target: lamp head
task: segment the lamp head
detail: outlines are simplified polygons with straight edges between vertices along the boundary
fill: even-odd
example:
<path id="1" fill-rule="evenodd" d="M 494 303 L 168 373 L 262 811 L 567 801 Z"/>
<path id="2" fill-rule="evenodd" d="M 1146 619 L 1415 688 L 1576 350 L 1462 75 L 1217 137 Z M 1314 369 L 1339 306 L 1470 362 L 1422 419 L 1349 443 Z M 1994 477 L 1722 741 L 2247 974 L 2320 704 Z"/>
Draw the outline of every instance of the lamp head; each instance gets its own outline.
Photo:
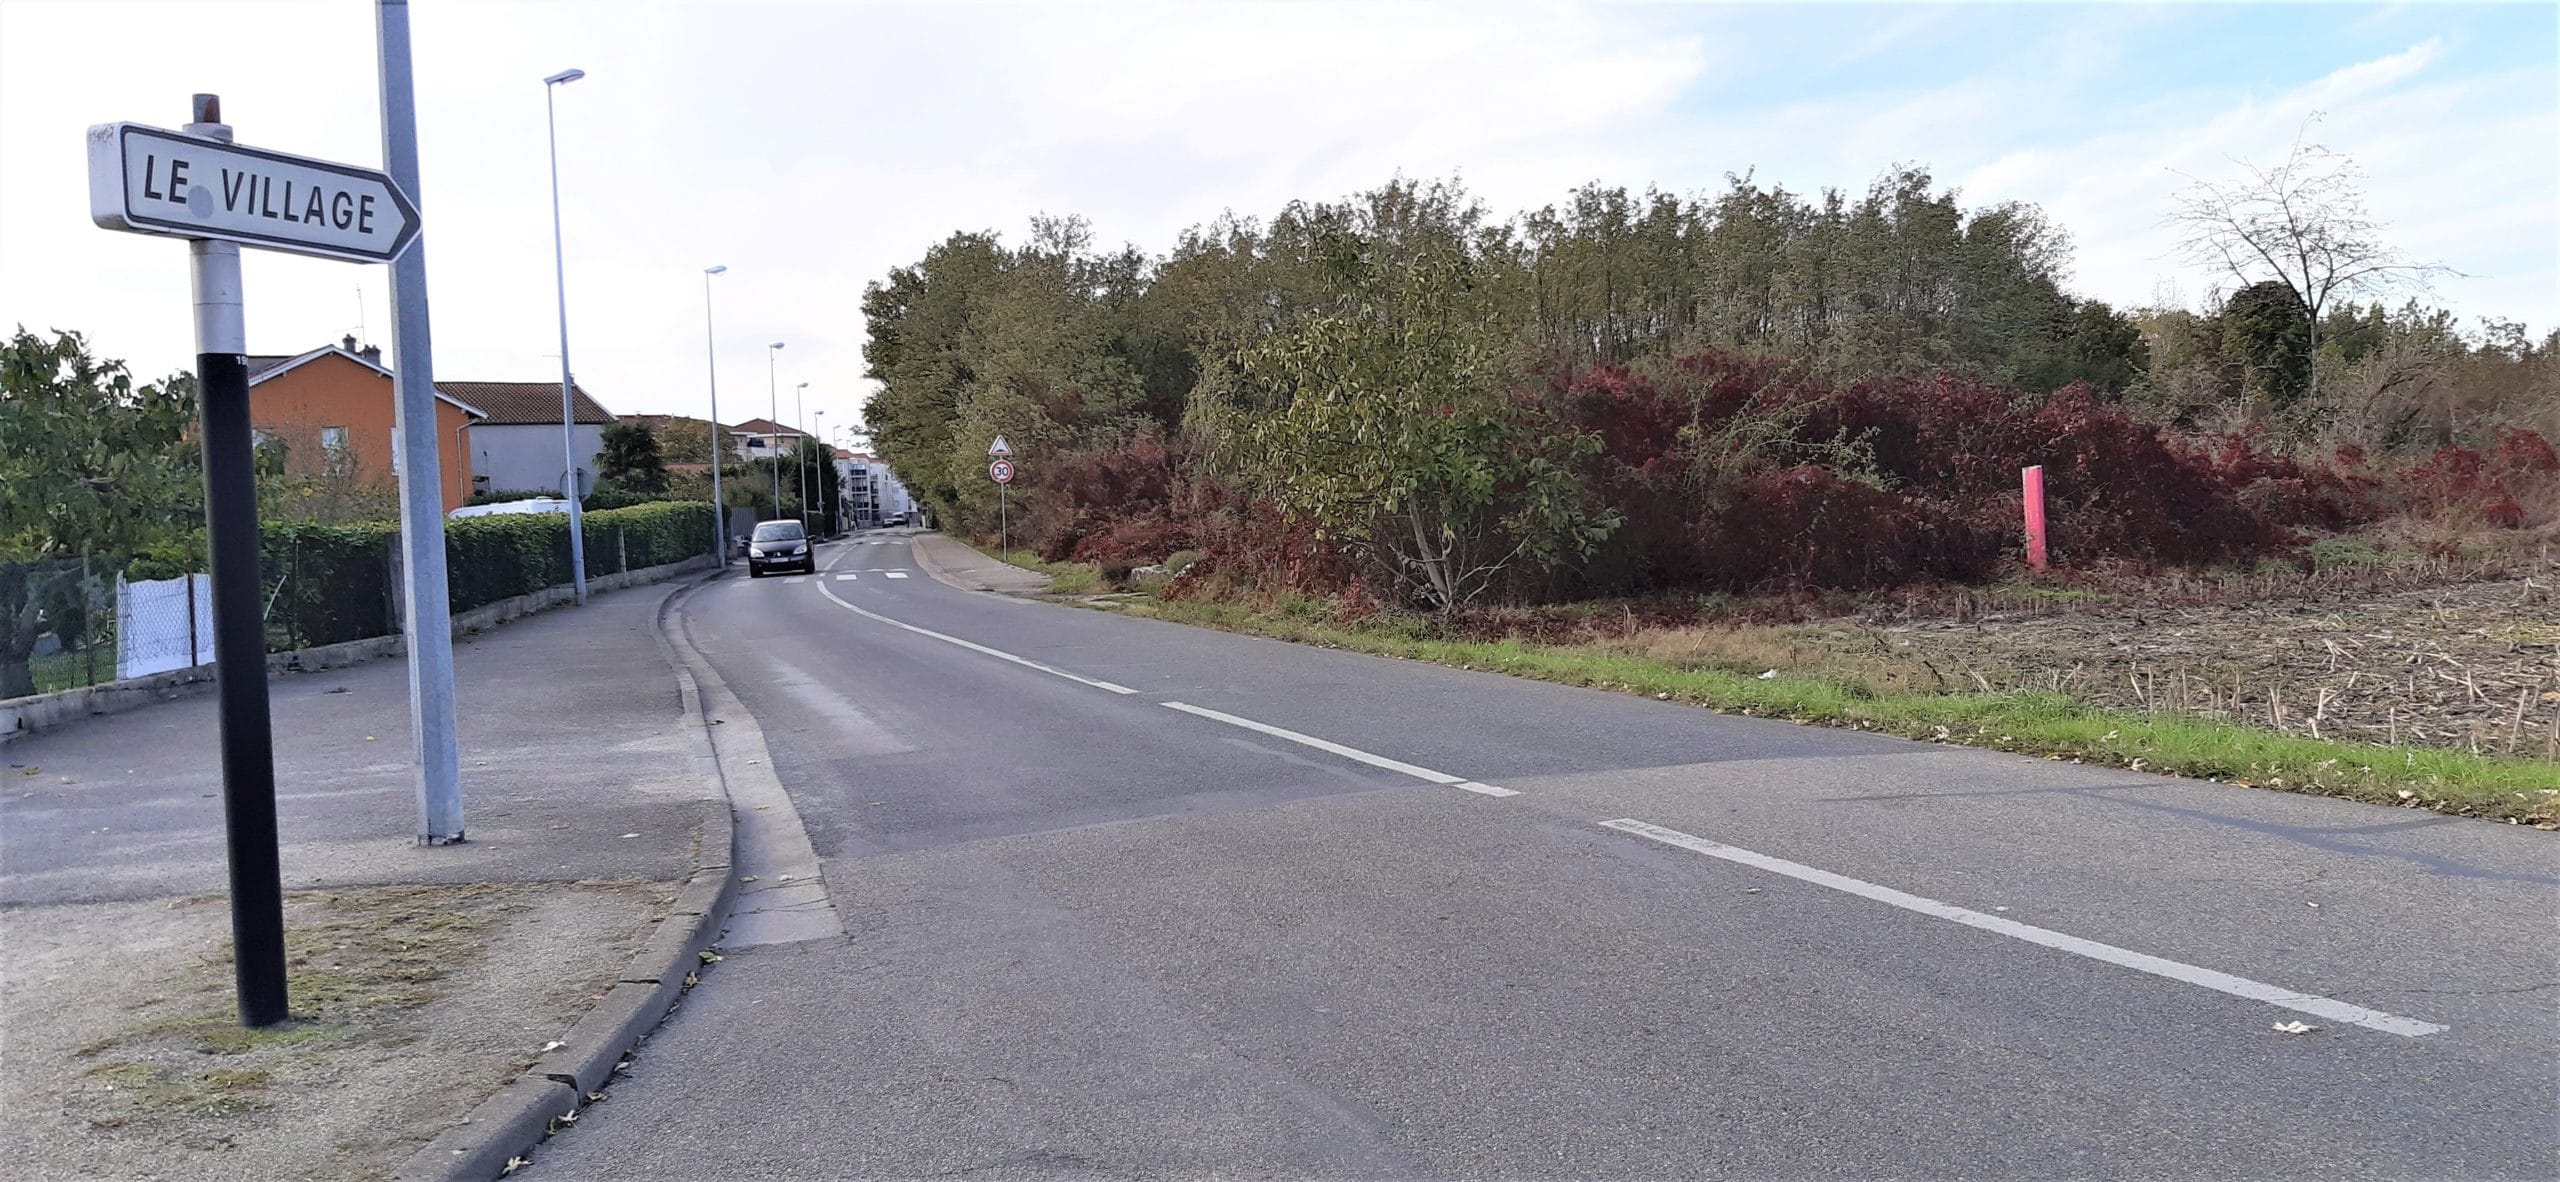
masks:
<path id="1" fill-rule="evenodd" d="M 586 75 L 582 69 L 570 69 L 545 77 L 544 82 L 548 85 L 554 85 L 568 83 L 581 79 Z"/>
<path id="2" fill-rule="evenodd" d="M 715 275 L 725 273 L 728 268 L 724 265 L 716 265 L 705 269 L 705 274 L 710 275 Z"/>
<path id="3" fill-rule="evenodd" d="M 783 342 L 774 342 L 769 345 L 769 349 L 778 350 L 785 347 Z"/>

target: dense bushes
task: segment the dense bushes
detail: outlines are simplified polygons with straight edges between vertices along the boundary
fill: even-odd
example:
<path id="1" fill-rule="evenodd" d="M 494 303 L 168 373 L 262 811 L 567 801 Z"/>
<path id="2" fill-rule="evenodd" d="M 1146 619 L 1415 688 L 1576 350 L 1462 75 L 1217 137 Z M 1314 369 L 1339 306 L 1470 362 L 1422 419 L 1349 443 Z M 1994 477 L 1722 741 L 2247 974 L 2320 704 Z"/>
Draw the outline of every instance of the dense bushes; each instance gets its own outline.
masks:
<path id="1" fill-rule="evenodd" d="M 1708 351 L 1679 359 L 1648 375 L 1613 366 L 1582 367 L 1555 375 L 1538 397 L 1560 429 L 1594 433 L 1605 445 L 1592 462 L 1592 487 L 1627 522 L 1571 580 L 1578 591 L 1625 592 L 1696 586 L 1738 591 L 1772 584 L 1861 588 L 1927 577 L 1978 581 L 2019 550 L 2021 468 L 2041 463 L 2047 472 L 2050 531 L 2056 560 L 2073 564 L 2109 557 L 2185 563 L 2239 558 L 2283 544 L 2297 526 L 2339 527 L 2373 512 L 2357 480 L 2268 454 L 2240 436 L 2205 447 L 2180 441 L 2118 405 L 2102 403 L 2078 386 L 2041 399 L 1956 376 L 1887 379 L 1835 387 L 1768 360 Z"/>
<path id="2" fill-rule="evenodd" d="M 2305 464 L 2276 451 L 2257 435 L 2181 435 L 2078 386 L 2040 397 L 1953 375 L 1828 384 L 1803 366 L 1710 350 L 1652 366 L 1564 365 L 1514 393 L 1536 432 L 1598 441 L 1579 472 L 1588 510 L 1620 521 L 1585 560 L 1508 580 L 1508 599 L 1798 588 L 1869 588 L 1929 579 L 1975 582 L 1998 577 L 2022 555 L 2020 469 L 2046 468 L 2050 543 L 2057 563 L 2212 563 L 2279 552 L 2310 530 L 2341 530 L 2398 511 L 2502 525 L 2539 524 L 2560 512 L 2560 454 L 2532 431 L 2505 430 L 2488 454 L 2452 447 L 2402 470 L 2368 468 L 2351 447 L 2333 464 Z M 1270 504 L 1245 507 L 1150 433 L 1120 447 L 1079 454 L 1044 488 L 1042 547 L 1059 556 L 1148 561 L 1192 543 L 1210 552 L 1202 573 L 1233 585 L 1340 594 L 1364 585 L 1367 573 Z"/>

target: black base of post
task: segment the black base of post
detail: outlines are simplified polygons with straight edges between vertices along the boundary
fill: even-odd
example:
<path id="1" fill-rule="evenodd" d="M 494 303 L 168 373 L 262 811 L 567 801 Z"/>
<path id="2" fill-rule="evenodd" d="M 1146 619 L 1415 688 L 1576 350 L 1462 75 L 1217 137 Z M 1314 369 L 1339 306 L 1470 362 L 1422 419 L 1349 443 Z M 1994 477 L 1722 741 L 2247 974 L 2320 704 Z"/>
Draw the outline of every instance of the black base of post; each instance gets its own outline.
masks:
<path id="1" fill-rule="evenodd" d="M 247 375 L 239 354 L 198 354 L 203 459 L 212 587 L 220 743 L 237 989 L 241 1022 L 248 1027 L 270 1026 L 288 1018 L 276 800 L 266 668 L 256 496 Z"/>

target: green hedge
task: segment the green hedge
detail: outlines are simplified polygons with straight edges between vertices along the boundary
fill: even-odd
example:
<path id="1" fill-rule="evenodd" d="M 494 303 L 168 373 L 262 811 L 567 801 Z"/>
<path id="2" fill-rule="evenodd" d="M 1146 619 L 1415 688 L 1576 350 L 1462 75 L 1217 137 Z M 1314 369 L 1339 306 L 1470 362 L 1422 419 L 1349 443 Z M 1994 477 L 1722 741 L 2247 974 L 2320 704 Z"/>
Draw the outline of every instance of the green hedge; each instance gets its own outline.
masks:
<path id="1" fill-rule="evenodd" d="M 709 552 L 713 521 L 709 502 L 660 502 L 589 512 L 584 514 L 588 551 L 588 567 L 591 574 L 620 568 L 637 569 L 677 562 Z"/>
<path id="2" fill-rule="evenodd" d="M 341 525 L 268 524 L 262 532 L 269 643 L 276 650 L 309 647 L 388 634 L 394 631 L 394 553 L 399 538 L 396 524 Z M 567 517 L 563 514 L 502 514 L 448 521 L 445 526 L 450 609 L 461 612 L 572 580 Z M 583 514 L 587 573 L 594 576 L 682 561 L 709 551 L 712 523 L 709 503 L 658 502 Z"/>
<path id="3" fill-rule="evenodd" d="M 399 536 L 396 525 L 385 523 L 333 526 L 279 522 L 262 528 L 262 564 L 268 601 L 266 616 L 269 648 L 277 650 L 313 647 L 386 634 L 393 630 L 391 553 Z"/>

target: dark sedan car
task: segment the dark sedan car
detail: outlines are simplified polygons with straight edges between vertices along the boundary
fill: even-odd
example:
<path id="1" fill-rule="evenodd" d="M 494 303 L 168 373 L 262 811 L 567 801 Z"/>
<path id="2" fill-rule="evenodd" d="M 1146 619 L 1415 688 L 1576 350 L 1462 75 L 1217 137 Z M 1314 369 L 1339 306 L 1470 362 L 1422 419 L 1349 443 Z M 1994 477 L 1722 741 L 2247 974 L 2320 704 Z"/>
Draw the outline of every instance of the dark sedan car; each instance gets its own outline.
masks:
<path id="1" fill-rule="evenodd" d="M 771 571 L 796 571 L 814 574 L 814 552 L 802 524 L 795 520 L 780 520 L 760 523 L 755 528 L 748 544 L 748 560 L 751 577 L 760 577 Z"/>

